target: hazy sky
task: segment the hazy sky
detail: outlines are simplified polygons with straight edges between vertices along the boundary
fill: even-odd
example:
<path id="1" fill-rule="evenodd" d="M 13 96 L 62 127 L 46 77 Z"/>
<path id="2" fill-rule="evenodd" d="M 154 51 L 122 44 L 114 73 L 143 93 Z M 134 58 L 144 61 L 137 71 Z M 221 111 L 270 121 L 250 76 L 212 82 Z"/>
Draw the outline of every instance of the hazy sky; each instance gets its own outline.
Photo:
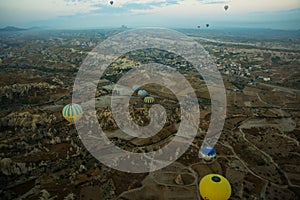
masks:
<path id="1" fill-rule="evenodd" d="M 114 4 L 110 5 L 109 0 L 0 0 L 0 27 L 10 25 L 27 27 L 32 26 L 42 26 L 62 28 L 85 28 L 108 27 L 118 27 L 124 24 L 130 27 L 145 27 L 154 26 L 174 28 L 180 27 L 187 28 L 194 28 L 198 25 L 204 27 L 206 23 L 209 23 L 211 28 L 238 27 L 268 28 L 283 29 L 300 29 L 300 0 L 114 0 Z M 229 9 L 224 11 L 224 5 L 229 5 Z"/>

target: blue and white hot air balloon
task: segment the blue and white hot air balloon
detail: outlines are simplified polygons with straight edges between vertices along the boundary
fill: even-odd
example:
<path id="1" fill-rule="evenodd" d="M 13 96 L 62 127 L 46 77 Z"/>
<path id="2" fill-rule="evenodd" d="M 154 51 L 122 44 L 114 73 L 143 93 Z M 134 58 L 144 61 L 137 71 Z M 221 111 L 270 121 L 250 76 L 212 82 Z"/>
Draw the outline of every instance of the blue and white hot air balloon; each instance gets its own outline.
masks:
<path id="1" fill-rule="evenodd" d="M 137 92 L 138 96 L 144 97 L 148 94 L 146 90 L 140 89 L 142 90 L 138 90 L 138 94 Z"/>
<path id="2" fill-rule="evenodd" d="M 213 147 L 209 146 L 203 146 L 200 151 L 199 154 L 199 156 L 205 160 L 205 161 L 209 161 L 213 160 L 216 156 L 216 151 Z"/>

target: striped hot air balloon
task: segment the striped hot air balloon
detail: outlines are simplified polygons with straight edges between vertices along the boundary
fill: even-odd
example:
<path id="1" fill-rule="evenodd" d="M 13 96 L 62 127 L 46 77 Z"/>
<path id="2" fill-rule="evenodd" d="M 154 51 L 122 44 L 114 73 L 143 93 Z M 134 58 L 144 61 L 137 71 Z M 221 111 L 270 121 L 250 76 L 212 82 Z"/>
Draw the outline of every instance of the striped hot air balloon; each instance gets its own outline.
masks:
<path id="1" fill-rule="evenodd" d="M 80 105 L 75 103 L 71 103 L 71 104 L 66 105 L 63 109 L 62 113 L 64 118 L 71 123 L 73 123 L 80 118 L 83 112 L 81 107 Z"/>
<path id="2" fill-rule="evenodd" d="M 150 96 L 148 96 L 144 98 L 144 103 L 149 104 L 155 103 L 154 102 L 154 98 Z"/>

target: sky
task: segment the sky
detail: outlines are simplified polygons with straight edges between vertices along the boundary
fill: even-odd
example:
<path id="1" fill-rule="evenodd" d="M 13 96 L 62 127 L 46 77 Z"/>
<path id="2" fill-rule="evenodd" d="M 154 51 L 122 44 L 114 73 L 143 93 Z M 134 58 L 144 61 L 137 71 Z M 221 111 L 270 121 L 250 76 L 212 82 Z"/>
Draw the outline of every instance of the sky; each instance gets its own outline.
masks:
<path id="1" fill-rule="evenodd" d="M 155 27 L 178 28 L 195 28 L 199 25 L 204 28 L 206 23 L 210 24 L 210 28 L 224 28 L 228 27 L 245 28 L 268 28 L 277 29 L 296 30 L 300 29 L 300 0 L 114 0 L 111 6 L 109 0 L 0 0 L 0 27 L 10 26 L 27 27 L 37 26 L 42 27 L 65 29 L 82 29 L 89 28 L 118 27 L 125 25 L 129 27 Z M 227 11 L 223 10 L 225 5 L 230 6 Z"/>

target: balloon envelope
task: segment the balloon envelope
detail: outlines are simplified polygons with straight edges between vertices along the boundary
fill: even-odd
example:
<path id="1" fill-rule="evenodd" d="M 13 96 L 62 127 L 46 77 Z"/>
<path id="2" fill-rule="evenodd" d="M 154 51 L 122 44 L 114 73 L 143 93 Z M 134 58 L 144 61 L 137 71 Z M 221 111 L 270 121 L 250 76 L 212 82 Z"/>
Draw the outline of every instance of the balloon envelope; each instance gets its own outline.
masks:
<path id="1" fill-rule="evenodd" d="M 227 5 L 224 6 L 225 11 L 230 7 Z"/>
<path id="2" fill-rule="evenodd" d="M 202 178 L 199 184 L 199 188 L 200 194 L 203 199 L 216 200 L 227 200 L 230 198 L 231 194 L 231 187 L 229 181 L 224 177 L 218 174 L 208 174 Z"/>
<path id="3" fill-rule="evenodd" d="M 216 151 L 213 147 L 209 146 L 203 146 L 200 150 L 199 155 L 200 153 L 200 157 L 207 161 L 209 161 L 216 157 Z"/>
<path id="4" fill-rule="evenodd" d="M 209 146 L 204 146 L 203 148 L 202 146 L 200 153 L 201 151 L 201 154 L 209 156 L 215 156 L 216 155 L 216 151 L 213 147 Z"/>
<path id="5" fill-rule="evenodd" d="M 63 109 L 62 113 L 64 118 L 68 121 L 72 123 L 73 123 L 81 117 L 83 112 L 81 106 L 78 104 L 73 103 L 66 105 Z"/>
<path id="6" fill-rule="evenodd" d="M 154 102 L 154 98 L 149 96 L 144 98 L 144 103 L 149 104 L 155 103 Z"/>
<path id="7" fill-rule="evenodd" d="M 110 3 L 112 6 L 114 2 L 112 1 L 110 1 Z"/>
<path id="8" fill-rule="evenodd" d="M 141 90 L 138 91 L 138 96 L 146 96 L 148 94 L 146 90 L 141 89 Z"/>

